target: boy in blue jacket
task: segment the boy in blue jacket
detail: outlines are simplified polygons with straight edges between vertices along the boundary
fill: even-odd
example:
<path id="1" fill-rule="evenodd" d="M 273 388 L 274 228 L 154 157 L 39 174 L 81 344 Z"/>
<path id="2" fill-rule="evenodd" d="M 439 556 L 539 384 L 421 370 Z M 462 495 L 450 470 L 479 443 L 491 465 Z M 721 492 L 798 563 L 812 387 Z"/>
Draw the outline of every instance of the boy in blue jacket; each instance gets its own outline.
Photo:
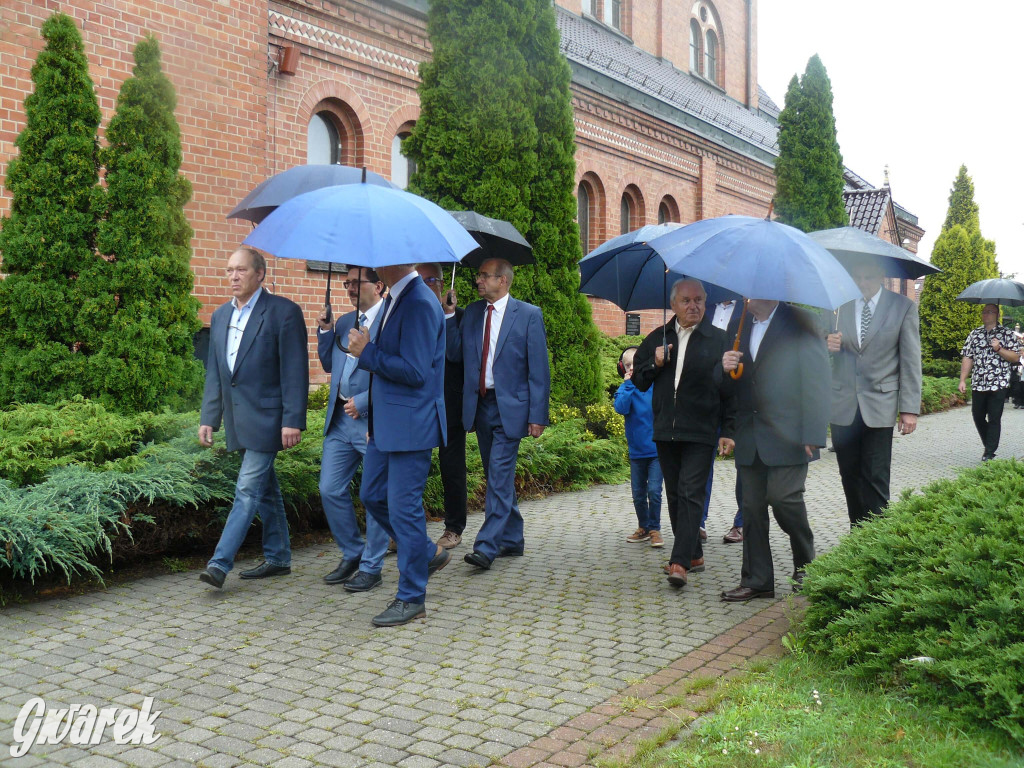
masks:
<path id="1" fill-rule="evenodd" d="M 625 417 L 625 429 L 630 460 L 632 495 L 639 526 L 635 532 L 626 538 L 627 542 L 634 543 L 649 541 L 652 547 L 664 547 L 664 542 L 660 530 L 660 514 L 663 478 L 653 438 L 652 387 L 645 392 L 639 390 L 631 380 L 633 369 L 632 361 L 638 347 L 627 347 L 620 356 L 618 370 L 624 380 L 615 394 L 614 410 Z"/>

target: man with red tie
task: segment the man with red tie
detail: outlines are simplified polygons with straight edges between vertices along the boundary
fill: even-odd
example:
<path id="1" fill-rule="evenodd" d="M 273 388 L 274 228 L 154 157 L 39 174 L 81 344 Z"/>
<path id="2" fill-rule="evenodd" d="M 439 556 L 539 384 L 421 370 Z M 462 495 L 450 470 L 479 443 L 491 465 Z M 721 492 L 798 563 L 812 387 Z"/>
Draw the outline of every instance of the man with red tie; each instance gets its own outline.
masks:
<path id="1" fill-rule="evenodd" d="M 514 274 L 511 264 L 503 259 L 489 259 L 481 265 L 477 278 L 478 300 L 467 307 L 461 326 L 455 323 L 454 318 L 447 320 L 447 353 L 450 360 L 464 363 L 463 425 L 469 431 L 476 430 L 479 448 L 487 482 L 484 523 L 465 561 L 484 570 L 489 569 L 496 557 L 521 556 L 524 551 L 524 528 L 515 493 L 514 482 L 519 443 L 525 436 L 540 437 L 548 422 L 550 371 L 542 313 L 538 307 L 515 299 L 508 294 Z"/>

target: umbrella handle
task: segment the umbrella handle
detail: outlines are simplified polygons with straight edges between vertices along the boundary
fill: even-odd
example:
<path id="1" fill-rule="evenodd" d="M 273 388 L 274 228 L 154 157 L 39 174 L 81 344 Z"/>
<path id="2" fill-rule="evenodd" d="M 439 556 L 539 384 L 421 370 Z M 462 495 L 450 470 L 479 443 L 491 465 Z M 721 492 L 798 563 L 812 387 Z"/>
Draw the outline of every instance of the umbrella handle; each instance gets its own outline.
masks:
<path id="1" fill-rule="evenodd" d="M 333 316 L 330 303 L 331 291 L 332 267 L 332 263 L 328 261 L 328 271 L 326 293 L 325 298 L 326 320 L 329 324 L 333 320 Z"/>
<path id="2" fill-rule="evenodd" d="M 747 310 L 747 303 L 745 299 L 737 328 L 737 333 L 733 343 L 732 351 L 739 351 L 740 342 L 740 338 L 743 328 L 745 317 Z M 744 367 L 742 361 L 734 371 L 730 371 L 730 378 L 737 380 L 742 377 Z"/>

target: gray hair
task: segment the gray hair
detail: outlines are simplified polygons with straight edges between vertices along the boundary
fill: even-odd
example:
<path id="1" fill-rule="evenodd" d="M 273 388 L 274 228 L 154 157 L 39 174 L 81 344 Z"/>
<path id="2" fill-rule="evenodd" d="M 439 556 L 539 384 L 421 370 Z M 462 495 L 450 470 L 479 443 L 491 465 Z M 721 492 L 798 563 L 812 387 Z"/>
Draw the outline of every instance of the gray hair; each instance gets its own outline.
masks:
<path id="1" fill-rule="evenodd" d="M 256 271 L 266 273 L 266 259 L 260 252 L 253 248 L 244 245 L 237 248 L 235 252 L 242 252 L 248 255 L 252 268 Z"/>
<path id="2" fill-rule="evenodd" d="M 514 278 L 514 271 L 510 262 L 501 258 L 492 258 L 487 260 L 487 261 L 495 263 L 495 274 L 506 278 L 508 286 L 511 286 Z"/>
<path id="3" fill-rule="evenodd" d="M 670 300 L 674 300 L 678 289 L 681 285 L 688 284 L 693 284 L 699 287 L 705 301 L 707 297 L 706 291 L 701 281 L 693 278 L 680 278 L 673 283 L 670 294 Z"/>
<path id="4" fill-rule="evenodd" d="M 416 270 L 419 271 L 424 268 L 428 269 L 435 272 L 438 277 L 443 277 L 443 272 L 442 268 L 440 264 L 436 262 L 427 262 L 416 265 Z"/>

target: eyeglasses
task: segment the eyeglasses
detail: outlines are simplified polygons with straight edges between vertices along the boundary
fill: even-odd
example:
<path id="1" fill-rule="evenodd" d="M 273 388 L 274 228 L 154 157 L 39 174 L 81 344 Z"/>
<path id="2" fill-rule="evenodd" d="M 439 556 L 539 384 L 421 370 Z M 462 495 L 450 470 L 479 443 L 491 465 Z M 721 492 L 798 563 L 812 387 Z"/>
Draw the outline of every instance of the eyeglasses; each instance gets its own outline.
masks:
<path id="1" fill-rule="evenodd" d="M 347 290 L 352 286 L 362 283 L 377 284 L 375 283 L 379 281 L 361 280 L 346 280 L 342 282 L 343 288 Z"/>
<path id="2" fill-rule="evenodd" d="M 437 284 L 442 283 L 442 278 L 436 277 L 423 277 L 422 279 L 425 284 L 429 285 L 433 285 Z"/>

